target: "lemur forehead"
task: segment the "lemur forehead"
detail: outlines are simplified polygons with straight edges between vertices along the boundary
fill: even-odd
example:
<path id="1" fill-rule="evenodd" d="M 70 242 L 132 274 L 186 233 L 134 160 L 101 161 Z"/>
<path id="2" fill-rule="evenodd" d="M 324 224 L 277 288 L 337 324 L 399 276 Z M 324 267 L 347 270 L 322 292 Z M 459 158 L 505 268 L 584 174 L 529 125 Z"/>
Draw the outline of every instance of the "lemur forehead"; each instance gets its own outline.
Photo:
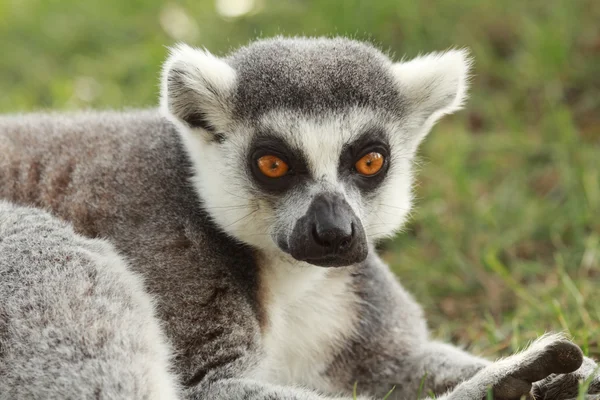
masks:
<path id="1" fill-rule="evenodd" d="M 343 38 L 328 39 L 320 38 L 276 38 L 255 42 L 233 53 L 226 60 L 237 72 L 237 85 L 234 102 L 234 115 L 244 118 L 255 119 L 274 109 L 296 110 L 309 113 L 317 113 L 354 107 L 358 106 L 378 110 L 386 110 L 398 115 L 402 110 L 402 101 L 391 72 L 391 61 L 378 50 L 367 44 Z"/>

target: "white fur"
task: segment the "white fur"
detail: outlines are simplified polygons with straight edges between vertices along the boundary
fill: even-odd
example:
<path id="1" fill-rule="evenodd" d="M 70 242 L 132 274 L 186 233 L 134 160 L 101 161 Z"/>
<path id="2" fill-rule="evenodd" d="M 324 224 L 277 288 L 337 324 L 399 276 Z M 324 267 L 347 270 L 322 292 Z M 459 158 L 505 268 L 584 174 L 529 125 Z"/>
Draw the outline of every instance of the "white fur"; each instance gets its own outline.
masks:
<path id="1" fill-rule="evenodd" d="M 469 77 L 472 61 L 466 48 L 438 53 L 436 52 L 425 55 L 406 62 L 395 63 L 392 68 L 402 94 L 408 98 L 409 118 L 416 119 L 415 123 L 421 126 L 420 132 L 415 138 L 414 146 L 418 145 L 431 128 L 442 116 L 453 113 L 462 107 L 467 97 Z"/>
<path id="2" fill-rule="evenodd" d="M 207 50 L 196 49 L 184 44 L 180 44 L 170 49 L 170 54 L 163 67 L 161 82 L 161 110 L 165 116 L 185 130 L 190 129 L 180 118 L 177 104 L 181 100 L 185 100 L 196 104 L 187 104 L 188 107 L 197 107 L 203 111 L 217 127 L 222 128 L 228 123 L 227 113 L 228 111 L 227 98 L 235 86 L 236 78 L 236 72 L 226 63 L 213 55 Z M 186 83 L 195 95 L 188 99 L 178 99 L 182 94 L 171 91 L 168 86 L 168 76 L 175 68 L 188 72 L 189 79 L 186 78 Z M 195 131 L 202 131 L 200 128 Z"/>
<path id="3" fill-rule="evenodd" d="M 265 287 L 267 297 L 266 301 L 268 320 L 263 343 L 265 357 L 249 377 L 266 382 L 285 385 L 302 385 L 326 392 L 330 389 L 330 383 L 324 377 L 325 372 L 337 350 L 353 335 L 358 317 L 355 312 L 358 299 L 350 288 L 351 278 L 349 271 L 345 269 L 329 269 L 317 267 L 305 263 L 291 262 L 274 255 L 262 259 L 261 282 Z"/>
<path id="4" fill-rule="evenodd" d="M 358 196 L 340 182 L 337 175 L 339 157 L 344 144 L 361 134 L 369 123 L 381 124 L 382 118 L 368 109 L 356 109 L 344 114 L 334 114 L 317 119 L 299 116 L 291 112 L 280 111 L 267 114 L 260 120 L 263 125 L 271 128 L 294 146 L 303 149 L 307 156 L 312 175 L 320 178 L 312 189 L 312 195 L 323 189 L 333 189 L 344 196 L 362 222 L 368 237 L 373 241 L 393 234 L 404 222 L 411 206 L 411 187 L 412 183 L 411 164 L 414 154 L 410 154 L 403 145 L 410 134 L 394 123 L 389 121 L 386 128 L 392 132 L 392 166 L 387 179 L 375 202 L 371 204 L 363 204 Z M 294 204 L 278 213 L 254 195 L 254 188 L 245 175 L 246 151 L 253 133 L 241 126 L 229 134 L 226 142 L 220 145 L 208 141 L 202 136 L 186 130 L 181 133 L 195 170 L 193 181 L 215 221 L 233 237 L 267 251 L 280 251 L 272 239 L 278 218 L 284 218 L 292 222 L 303 215 L 310 203 L 312 196 L 289 200 Z"/>
<path id="5" fill-rule="evenodd" d="M 470 60 L 465 50 L 453 50 L 442 53 L 433 53 L 410 61 L 393 64 L 391 68 L 407 106 L 406 114 L 399 118 L 365 108 L 360 108 L 309 116 L 290 110 L 274 110 L 261 117 L 260 125 L 268 128 L 308 155 L 309 168 L 317 183 L 307 197 L 289 200 L 290 207 L 276 213 L 271 206 L 255 195 L 255 187 L 245 173 L 248 147 L 254 132 L 252 127 L 233 121 L 227 98 L 235 90 L 236 72 L 225 62 L 204 51 L 181 45 L 173 50 L 163 70 L 162 105 L 163 113 L 179 124 L 179 129 L 195 169 L 194 183 L 216 223 L 235 238 L 269 252 L 279 250 L 272 238 L 277 229 L 291 229 L 291 224 L 306 210 L 313 194 L 324 189 L 336 191 L 344 196 L 362 223 L 368 238 L 372 241 L 394 234 L 404 223 L 412 205 L 411 185 L 412 181 L 411 164 L 419 142 L 424 138 L 437 119 L 460 108 L 466 96 Z M 392 144 L 392 165 L 375 202 L 364 204 L 354 189 L 344 187 L 337 177 L 338 162 L 343 146 L 371 126 L 383 127 L 389 134 Z M 192 129 L 180 119 L 173 104 L 201 108 L 213 124 L 227 133 L 225 142 L 218 145 L 201 129 Z M 189 89 L 198 94 L 198 99 L 167 88 L 167 78 L 174 68 L 187 71 Z M 184 102 L 196 100 L 198 104 L 188 105 Z M 290 223 L 283 223 L 282 218 L 290 219 Z"/>

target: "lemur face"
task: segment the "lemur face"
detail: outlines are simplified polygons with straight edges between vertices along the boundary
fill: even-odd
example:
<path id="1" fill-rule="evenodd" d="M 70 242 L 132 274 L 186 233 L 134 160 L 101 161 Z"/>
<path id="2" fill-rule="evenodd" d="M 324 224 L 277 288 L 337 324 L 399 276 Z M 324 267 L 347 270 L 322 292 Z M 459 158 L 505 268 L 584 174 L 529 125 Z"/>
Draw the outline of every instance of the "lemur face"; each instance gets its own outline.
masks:
<path id="1" fill-rule="evenodd" d="M 453 51 L 425 56 L 405 63 L 394 63 L 372 46 L 346 39 L 277 38 L 253 43 L 221 60 L 204 51 L 181 46 L 174 49 L 164 68 L 161 103 L 163 112 L 176 123 L 195 168 L 194 183 L 210 215 L 223 230 L 238 240 L 267 251 L 319 266 L 346 266 L 363 261 L 375 240 L 392 234 L 401 227 L 411 207 L 412 161 L 419 143 L 439 118 L 460 108 L 465 96 L 469 62 L 465 51 Z"/>

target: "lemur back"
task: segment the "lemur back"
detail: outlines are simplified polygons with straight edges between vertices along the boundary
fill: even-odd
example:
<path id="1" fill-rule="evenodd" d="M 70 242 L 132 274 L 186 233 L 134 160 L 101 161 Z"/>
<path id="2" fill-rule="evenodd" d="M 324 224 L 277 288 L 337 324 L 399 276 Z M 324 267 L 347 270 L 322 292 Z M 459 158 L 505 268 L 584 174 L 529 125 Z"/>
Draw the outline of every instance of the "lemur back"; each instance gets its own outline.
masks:
<path id="1" fill-rule="evenodd" d="M 36 206 L 47 210 L 72 224 L 77 232 L 89 237 L 108 238 L 130 262 L 133 269 L 142 274 L 149 293 L 157 299 L 158 312 L 168 336 L 176 349 L 177 369 L 184 381 L 192 379 L 192 371 L 201 370 L 200 366 L 220 362 L 218 349 L 211 348 L 211 338 L 229 334 L 242 350 L 252 339 L 247 333 L 257 331 L 265 313 L 259 307 L 255 264 L 252 251 L 223 234 L 211 221 L 189 182 L 191 167 L 178 136 L 171 123 L 160 117 L 157 111 L 150 110 L 124 114 L 111 112 L 74 115 L 36 115 L 0 118 L 0 197 L 19 204 Z"/>

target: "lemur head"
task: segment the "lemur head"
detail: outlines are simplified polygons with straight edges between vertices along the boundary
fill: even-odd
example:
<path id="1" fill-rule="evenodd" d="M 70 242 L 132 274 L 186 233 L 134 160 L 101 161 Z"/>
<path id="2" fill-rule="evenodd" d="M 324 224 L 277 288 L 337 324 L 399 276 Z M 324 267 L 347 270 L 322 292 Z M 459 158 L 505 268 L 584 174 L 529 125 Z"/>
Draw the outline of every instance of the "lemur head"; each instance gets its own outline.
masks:
<path id="1" fill-rule="evenodd" d="M 227 233 L 241 241 L 269 252 L 273 251 L 318 266 L 344 266 L 364 261 L 373 241 L 392 234 L 401 227 L 411 207 L 411 165 L 418 145 L 439 118 L 460 108 L 465 97 L 470 60 L 464 50 L 456 50 L 432 54 L 406 62 L 395 63 L 371 45 L 343 38 L 275 38 L 255 42 L 223 58 L 218 58 L 205 51 L 182 45 L 173 48 L 163 70 L 161 107 L 166 116 L 176 123 L 195 168 L 194 183 L 211 217 Z"/>

